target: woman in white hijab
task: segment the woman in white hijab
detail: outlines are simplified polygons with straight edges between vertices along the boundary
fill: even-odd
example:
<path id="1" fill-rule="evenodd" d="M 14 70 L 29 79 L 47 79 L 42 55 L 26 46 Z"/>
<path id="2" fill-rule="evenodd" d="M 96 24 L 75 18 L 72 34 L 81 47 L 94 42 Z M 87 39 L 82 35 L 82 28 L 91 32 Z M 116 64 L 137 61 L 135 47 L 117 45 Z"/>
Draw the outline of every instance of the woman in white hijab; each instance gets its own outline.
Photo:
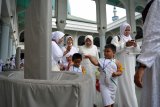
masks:
<path id="1" fill-rule="evenodd" d="M 141 53 L 138 57 L 137 59 L 141 64 L 141 65 L 136 73 L 135 78 L 135 82 L 137 86 L 141 87 L 143 86 L 142 90 L 141 103 L 140 107 L 160 107 L 160 17 L 158 9 L 159 11 L 160 9 L 160 0 L 151 0 L 153 1 L 149 2 L 145 9 L 145 11 L 148 11 L 148 13 L 147 13 L 143 27 L 143 36 L 142 49 Z M 146 71 L 143 71 L 144 70 Z"/>
<path id="2" fill-rule="evenodd" d="M 79 50 L 79 52 L 85 55 L 85 54 L 87 55 L 91 55 L 95 57 L 95 59 L 96 57 L 98 61 L 99 58 L 98 51 L 97 47 L 93 44 L 93 37 L 91 35 L 87 35 L 85 38 L 85 45 L 81 46 Z M 95 105 L 96 103 L 96 87 L 95 89 L 96 79 L 95 72 L 97 69 L 98 68 L 94 66 L 89 60 L 90 59 L 83 59 L 82 62 L 82 66 L 84 66 L 86 70 L 86 73 L 90 75 L 92 79 L 93 83 L 93 99 Z"/>
<path id="3" fill-rule="evenodd" d="M 63 52 L 59 46 L 59 43 L 60 45 L 63 40 L 64 34 L 65 33 L 58 31 L 54 31 L 56 32 L 52 32 L 52 47 L 51 45 L 52 51 L 52 71 L 60 71 L 60 66 L 59 68 L 58 61 L 60 61 L 61 60 L 63 56 Z"/>
<path id="4" fill-rule="evenodd" d="M 73 45 L 73 37 L 69 35 L 69 36 L 66 37 L 66 46 L 62 47 L 62 49 L 64 53 L 64 57 L 69 56 L 67 55 L 71 55 L 71 57 L 74 53 L 78 53 L 78 49 L 74 46 Z M 67 51 L 67 52 L 66 53 L 66 51 Z"/>
<path id="5" fill-rule="evenodd" d="M 131 29 L 130 25 L 127 23 L 123 23 L 120 27 L 120 39 L 119 41 L 117 36 L 116 36 L 112 39 L 111 43 L 116 46 L 117 51 L 116 55 L 117 59 L 121 62 L 124 68 L 124 72 L 122 76 L 119 78 L 118 82 L 118 86 L 116 98 L 116 102 L 115 104 L 119 106 L 117 107 L 138 107 L 137 99 L 135 91 L 134 78 L 135 71 L 136 55 L 135 53 L 139 53 L 140 52 L 140 48 L 138 44 L 133 40 L 132 39 L 130 35 Z"/>

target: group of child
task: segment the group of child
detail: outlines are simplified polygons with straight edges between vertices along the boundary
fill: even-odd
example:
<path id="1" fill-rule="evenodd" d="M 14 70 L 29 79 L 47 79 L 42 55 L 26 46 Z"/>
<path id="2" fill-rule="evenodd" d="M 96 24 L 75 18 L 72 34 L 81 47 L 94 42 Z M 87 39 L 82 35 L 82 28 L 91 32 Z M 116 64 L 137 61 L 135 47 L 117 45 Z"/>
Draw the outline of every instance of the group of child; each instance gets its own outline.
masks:
<path id="1" fill-rule="evenodd" d="M 117 77 L 121 75 L 123 70 L 122 66 L 120 62 L 114 58 L 116 51 L 116 47 L 114 45 L 110 44 L 109 44 L 105 46 L 104 53 L 104 58 L 101 58 L 98 60 L 94 57 L 90 55 L 83 55 L 83 56 L 79 53 L 74 53 L 73 56 L 69 55 L 70 56 L 66 56 L 67 63 L 65 64 L 63 64 L 63 69 L 74 72 L 82 72 L 80 73 L 85 74 L 86 72 L 84 67 L 82 66 L 81 65 L 81 61 L 84 59 L 82 58 L 87 58 L 92 62 L 90 63 L 94 64 L 94 65 L 99 67 L 100 77 L 99 81 L 100 87 L 100 91 L 102 95 L 102 97 L 103 103 L 105 107 L 112 107 L 115 101 L 115 96 L 117 88 Z"/>

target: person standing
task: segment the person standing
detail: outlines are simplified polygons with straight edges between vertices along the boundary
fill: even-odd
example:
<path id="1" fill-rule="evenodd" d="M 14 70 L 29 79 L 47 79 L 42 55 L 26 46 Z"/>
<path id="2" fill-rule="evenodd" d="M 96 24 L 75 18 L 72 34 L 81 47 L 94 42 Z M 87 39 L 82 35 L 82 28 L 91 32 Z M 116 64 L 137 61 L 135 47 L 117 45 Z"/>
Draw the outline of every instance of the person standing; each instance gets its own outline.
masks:
<path id="1" fill-rule="evenodd" d="M 136 58 L 136 53 L 138 53 L 140 52 L 140 48 L 138 44 L 133 40 L 132 39 L 130 35 L 131 31 L 131 28 L 129 24 L 127 23 L 123 23 L 120 27 L 120 40 L 118 40 L 118 36 L 116 36 L 112 39 L 111 44 L 115 45 L 117 50 L 116 55 L 117 59 L 121 62 L 124 68 L 124 70 L 123 75 L 119 78 L 118 83 L 118 87 L 116 99 L 116 103 L 118 106 L 119 107 L 138 107 L 138 104 L 135 89 L 134 79 Z"/>
<path id="2" fill-rule="evenodd" d="M 64 70 L 69 70 L 64 68 L 66 68 L 66 63 L 68 66 L 68 62 L 67 60 L 68 58 L 71 59 L 68 57 L 73 57 L 71 56 L 75 53 L 78 53 L 78 49 L 74 46 L 73 45 L 73 37 L 69 35 L 69 36 L 66 37 L 66 46 L 62 47 L 62 50 L 64 54 L 63 53 L 62 65 Z"/>
<path id="3" fill-rule="evenodd" d="M 142 50 L 140 55 L 138 56 L 137 61 L 141 63 L 138 70 L 135 75 L 135 82 L 137 86 L 142 87 L 141 102 L 141 106 L 139 107 L 160 107 L 160 18 L 159 11 L 156 11 L 160 9 L 160 0 L 151 0 L 148 4 L 144 10 L 146 13 L 144 17 L 145 23 L 144 21 L 143 29 L 144 27 L 143 32 L 144 36 L 142 44 Z"/>
<path id="4" fill-rule="evenodd" d="M 114 45 L 110 44 L 109 44 L 105 46 L 104 53 L 104 58 L 100 58 L 100 60 L 96 60 L 95 58 L 90 55 L 85 55 L 86 58 L 90 58 L 89 59 L 95 66 L 99 66 L 100 70 L 100 91 L 102 95 L 103 103 L 104 107 L 113 107 L 113 105 L 115 101 L 117 86 L 117 79 L 118 79 L 117 77 L 121 75 L 123 70 L 123 68 L 121 64 L 118 60 L 114 58 L 116 50 L 116 47 Z"/>
<path id="5" fill-rule="evenodd" d="M 60 66 L 59 68 L 58 62 L 62 59 L 63 55 L 63 51 L 61 49 L 59 45 L 60 44 L 62 43 L 64 35 L 64 33 L 59 31 L 54 31 L 56 32 L 52 32 L 52 44 L 51 42 L 52 46 L 51 44 L 52 52 L 52 71 L 60 71 Z"/>
<path id="6" fill-rule="evenodd" d="M 94 56 L 98 61 L 99 57 L 98 55 L 98 51 L 97 47 L 93 44 L 93 37 L 91 35 L 87 35 L 85 38 L 85 44 L 79 48 L 79 53 L 81 53 L 83 55 L 90 55 Z M 89 60 L 90 59 L 87 59 L 83 58 L 82 63 L 82 67 L 83 65 L 86 69 L 86 74 L 89 74 L 91 77 L 93 84 L 92 83 L 93 89 L 93 101 L 95 105 L 96 103 L 96 89 L 95 87 L 96 83 L 96 79 L 95 72 L 97 69 L 97 67 L 92 64 Z"/>

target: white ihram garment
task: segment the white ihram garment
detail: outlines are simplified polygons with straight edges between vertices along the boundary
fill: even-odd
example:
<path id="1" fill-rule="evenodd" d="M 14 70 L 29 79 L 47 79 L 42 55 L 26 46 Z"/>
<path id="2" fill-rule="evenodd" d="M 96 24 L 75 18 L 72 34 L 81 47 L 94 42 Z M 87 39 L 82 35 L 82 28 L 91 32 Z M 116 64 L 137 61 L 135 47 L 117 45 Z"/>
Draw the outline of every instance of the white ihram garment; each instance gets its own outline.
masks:
<path id="1" fill-rule="evenodd" d="M 117 89 L 117 79 L 119 78 L 115 77 L 112 77 L 112 73 L 115 72 L 117 72 L 117 66 L 115 62 L 117 61 L 114 59 L 108 59 L 102 58 L 99 60 L 100 68 L 100 91 L 102 95 L 103 103 L 104 106 L 106 106 L 114 104 L 115 100 L 115 97 Z"/>
<path id="2" fill-rule="evenodd" d="M 147 67 L 144 73 L 143 84 L 141 100 L 141 106 L 139 107 L 160 107 L 160 17 L 158 9 L 159 11 L 160 9 L 160 0 L 154 0 L 149 10 L 143 27 L 144 27 L 144 39 L 142 45 L 142 54 L 138 57 L 138 61 L 147 66 Z"/>

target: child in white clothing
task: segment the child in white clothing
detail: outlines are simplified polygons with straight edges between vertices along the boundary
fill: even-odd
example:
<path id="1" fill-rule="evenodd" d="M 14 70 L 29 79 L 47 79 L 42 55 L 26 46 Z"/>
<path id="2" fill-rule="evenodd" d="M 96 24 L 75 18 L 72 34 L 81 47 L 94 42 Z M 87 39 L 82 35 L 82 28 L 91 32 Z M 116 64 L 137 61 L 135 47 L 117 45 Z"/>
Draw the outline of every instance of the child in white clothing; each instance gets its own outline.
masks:
<path id="1" fill-rule="evenodd" d="M 108 45 L 106 45 L 104 50 L 104 54 L 105 58 L 100 58 L 99 61 L 97 60 L 93 57 L 89 55 L 85 55 L 85 58 L 89 58 L 90 61 L 95 65 L 100 67 L 100 90 L 102 95 L 103 103 L 105 107 L 112 107 L 115 101 L 115 96 L 117 88 L 117 76 L 120 76 L 122 73 L 122 66 L 118 60 L 114 59 L 114 56 L 116 51 L 116 47 L 114 45 L 110 44 Z"/>
<path id="2" fill-rule="evenodd" d="M 69 71 L 76 72 L 82 72 L 80 73 L 85 74 L 85 69 L 82 65 L 81 67 L 82 55 L 79 53 L 75 53 L 74 55 L 73 53 L 72 60 L 73 64 L 74 65 L 70 66 Z"/>

